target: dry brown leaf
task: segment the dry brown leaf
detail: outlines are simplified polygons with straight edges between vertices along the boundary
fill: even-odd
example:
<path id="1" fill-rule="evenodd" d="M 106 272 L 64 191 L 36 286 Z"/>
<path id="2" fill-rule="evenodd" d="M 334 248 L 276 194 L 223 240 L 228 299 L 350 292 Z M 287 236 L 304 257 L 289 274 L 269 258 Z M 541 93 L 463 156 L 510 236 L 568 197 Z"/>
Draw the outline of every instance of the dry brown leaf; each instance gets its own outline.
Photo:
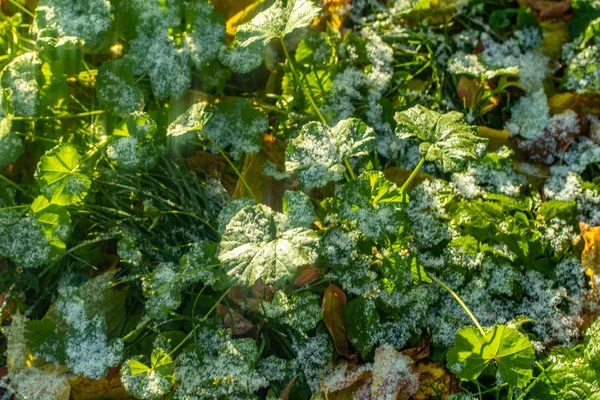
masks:
<path id="1" fill-rule="evenodd" d="M 481 84 L 479 80 L 475 78 L 469 78 L 465 76 L 461 76 L 457 85 L 457 94 L 464 102 L 467 108 L 475 108 L 482 100 L 484 91 L 480 89 Z M 500 102 L 500 95 L 495 95 L 487 100 L 480 108 L 479 112 L 482 116 L 493 110 Z M 485 89 L 489 89 L 489 85 L 486 83 Z"/>
<path id="2" fill-rule="evenodd" d="M 430 338 L 427 336 L 422 336 L 420 340 L 417 343 L 415 347 L 407 349 L 402 351 L 402 354 L 408 356 L 415 361 L 419 361 L 430 356 Z"/>
<path id="3" fill-rule="evenodd" d="M 230 329 L 234 335 L 243 335 L 247 333 L 253 329 L 254 324 L 243 316 L 240 311 L 236 309 L 232 309 L 222 304 L 218 304 L 216 311 L 217 315 L 223 319 L 223 325 L 225 329 Z"/>
<path id="4" fill-rule="evenodd" d="M 301 268 L 293 283 L 294 286 L 301 287 L 313 281 L 318 278 L 321 274 L 317 266 L 306 266 Z"/>
<path id="5" fill-rule="evenodd" d="M 571 9 L 571 0 L 554 1 L 540 0 L 531 0 L 527 2 L 530 7 L 534 10 L 539 12 L 539 18 L 554 18 L 562 16 Z"/>
<path id="6" fill-rule="evenodd" d="M 265 284 L 257 280 L 252 287 L 252 293 L 254 298 L 262 300 L 270 301 L 273 295 L 276 290 L 273 286 Z"/>
<path id="7" fill-rule="evenodd" d="M 354 358 L 351 352 L 349 343 L 347 339 L 345 322 L 343 320 L 342 314 L 347 302 L 347 298 L 342 289 L 332 284 L 331 284 L 325 289 L 322 303 L 323 317 L 323 321 L 333 339 L 334 345 L 338 353 L 350 359 Z"/>
<path id="8" fill-rule="evenodd" d="M 92 380 L 81 376 L 71 377 L 68 380 L 71 387 L 71 400 L 113 400 L 128 399 L 129 396 L 121 384 L 119 373 L 120 367 L 110 368 L 108 375 L 106 378 L 99 380 Z"/>

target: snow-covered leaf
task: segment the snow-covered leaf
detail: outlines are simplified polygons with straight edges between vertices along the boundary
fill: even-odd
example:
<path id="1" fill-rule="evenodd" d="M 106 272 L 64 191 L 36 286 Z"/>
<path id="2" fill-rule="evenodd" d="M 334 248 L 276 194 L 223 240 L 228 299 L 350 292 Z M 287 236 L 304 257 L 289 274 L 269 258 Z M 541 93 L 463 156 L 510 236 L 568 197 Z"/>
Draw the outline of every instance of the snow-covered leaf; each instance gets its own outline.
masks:
<path id="1" fill-rule="evenodd" d="M 175 380 L 174 367 L 171 357 L 160 348 L 155 348 L 151 353 L 150 367 L 140 361 L 143 357 L 132 358 L 124 362 L 120 372 L 123 385 L 129 394 L 139 399 L 155 400 L 160 398 L 170 390 Z"/>
<path id="2" fill-rule="evenodd" d="M 444 172 L 451 172 L 461 170 L 469 159 L 475 159 L 481 157 L 486 148 L 487 140 L 476 136 L 477 131 L 476 127 L 467 125 L 461 113 L 454 111 L 442 114 L 418 105 L 407 110 L 396 113 L 395 119 L 398 124 L 396 130 L 397 135 L 402 139 L 415 137 L 421 142 L 420 151 L 427 161 L 436 161 Z"/>
<path id="3" fill-rule="evenodd" d="M 98 70 L 96 89 L 99 101 L 111 111 L 118 115 L 128 114 L 142 109 L 144 105 L 144 99 L 141 90 L 134 85 L 134 78 L 133 73 L 135 65 L 135 61 L 129 57 L 116 60 L 110 60 L 103 63 Z"/>
<path id="4" fill-rule="evenodd" d="M 325 186 L 328 182 L 342 180 L 345 168 L 343 163 L 345 158 L 364 156 L 374 149 L 375 143 L 375 135 L 373 130 L 361 121 L 355 118 L 343 120 L 331 128 L 320 122 L 311 122 L 303 126 L 298 136 L 289 142 L 286 152 L 286 171 L 291 172 L 296 172 L 300 181 L 306 188 L 321 187 Z"/>
<path id="5" fill-rule="evenodd" d="M 316 259 L 316 253 L 315 249 L 318 243 L 316 232 L 305 228 L 285 228 L 287 224 L 287 217 L 272 210 L 265 205 L 245 206 L 228 223 L 221 239 L 219 259 L 224 265 L 225 270 L 235 281 L 249 286 L 259 279 L 263 282 L 269 284 L 283 283 L 292 280 L 300 266 L 312 264 Z"/>
<path id="6" fill-rule="evenodd" d="M 40 115 L 42 107 L 41 96 L 40 91 L 43 84 L 43 76 L 41 72 L 42 62 L 34 52 L 22 54 L 10 62 L 2 71 L 0 78 L 0 82 L 4 92 L 5 101 L 8 99 L 14 110 L 14 114 L 18 116 L 31 117 Z"/>
<path id="7" fill-rule="evenodd" d="M 18 160 L 24 151 L 24 145 L 21 138 L 11 131 L 11 120 L 8 118 L 0 119 L 0 168 L 4 167 Z"/>

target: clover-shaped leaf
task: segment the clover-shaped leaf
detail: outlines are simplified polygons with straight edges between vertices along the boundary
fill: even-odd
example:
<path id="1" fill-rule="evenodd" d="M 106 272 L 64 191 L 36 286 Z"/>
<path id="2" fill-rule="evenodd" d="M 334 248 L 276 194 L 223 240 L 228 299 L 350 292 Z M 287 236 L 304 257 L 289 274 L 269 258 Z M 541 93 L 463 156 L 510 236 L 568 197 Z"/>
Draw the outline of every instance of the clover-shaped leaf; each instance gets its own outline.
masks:
<path id="1" fill-rule="evenodd" d="M 320 122 L 311 122 L 303 126 L 298 136 L 290 141 L 286 150 L 286 171 L 291 172 L 296 172 L 299 180 L 307 188 L 324 187 L 328 182 L 341 180 L 345 169 L 344 164 L 344 159 L 363 156 L 374 150 L 374 144 L 375 135 L 372 129 L 358 119 L 350 118 L 339 122 L 336 126 L 331 128 Z"/>
<path id="2" fill-rule="evenodd" d="M 265 205 L 245 206 L 236 214 L 227 225 L 221 239 L 219 259 L 224 265 L 228 275 L 236 282 L 250 286 L 258 279 L 267 284 L 283 283 L 294 277 L 298 267 L 314 263 L 317 257 L 315 249 L 318 243 L 317 233 L 312 230 L 300 227 L 285 229 L 289 226 L 287 216 L 275 212 Z"/>
<path id="3" fill-rule="evenodd" d="M 24 145 L 22 139 L 11 131 L 11 119 L 5 118 L 0 120 L 0 168 L 4 167 L 18 160 L 18 158 L 24 153 Z"/>
<path id="4" fill-rule="evenodd" d="M 444 172 L 454 172 L 460 170 L 464 167 L 467 160 L 481 157 L 486 148 L 487 140 L 476 136 L 476 128 L 465 123 L 462 113 L 454 111 L 442 114 L 418 105 L 407 110 L 396 113 L 395 118 L 397 124 L 396 133 L 402 140 L 414 136 L 421 141 L 420 150 L 426 161 L 435 161 Z"/>
<path id="5" fill-rule="evenodd" d="M 155 348 L 151 353 L 150 367 L 139 360 L 144 357 L 138 357 L 130 359 L 124 362 L 120 373 L 122 382 L 125 389 L 129 394 L 137 398 L 151 400 L 160 398 L 170 390 L 173 385 L 175 380 L 174 369 L 174 365 L 171 357 L 160 348 Z"/>
<path id="6" fill-rule="evenodd" d="M 106 61 L 98 70 L 96 89 L 99 101 L 104 105 L 112 112 L 118 115 L 128 114 L 142 109 L 144 105 L 144 99 L 141 90 L 134 85 L 135 80 L 133 75 L 135 66 L 135 61 L 130 58 L 122 58 L 122 59 Z"/>
<path id="7" fill-rule="evenodd" d="M 531 380 L 532 376 L 531 366 L 535 359 L 535 353 L 531 341 L 517 330 L 504 325 L 495 325 L 487 331 L 484 338 L 474 326 L 464 327 L 457 332 L 454 346 L 449 351 L 447 355 L 448 367 L 459 379 L 475 381 L 485 369 L 494 362 L 503 381 L 515 386 L 522 388 Z"/>
<path id="8" fill-rule="evenodd" d="M 41 193 L 54 204 L 65 206 L 78 203 L 84 199 L 91 185 L 91 181 L 88 176 L 80 172 L 80 163 L 81 159 L 77 151 L 73 146 L 61 144 L 50 150 L 42 157 L 36 169 L 35 176 L 40 186 Z"/>

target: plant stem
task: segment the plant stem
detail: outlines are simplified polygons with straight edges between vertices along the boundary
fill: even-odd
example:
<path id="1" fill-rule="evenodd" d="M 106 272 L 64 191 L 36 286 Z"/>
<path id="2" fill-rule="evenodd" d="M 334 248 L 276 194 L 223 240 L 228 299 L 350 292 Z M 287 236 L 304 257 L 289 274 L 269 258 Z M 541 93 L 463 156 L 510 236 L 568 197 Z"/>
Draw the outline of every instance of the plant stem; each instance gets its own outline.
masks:
<path id="1" fill-rule="evenodd" d="M 12 120 L 19 121 L 26 121 L 49 120 L 64 119 L 77 118 L 91 116 L 104 114 L 105 110 L 97 110 L 83 113 L 52 116 L 46 117 L 13 117 Z"/>
<path id="2" fill-rule="evenodd" d="M 18 190 L 19 191 L 24 194 L 26 194 L 26 190 L 22 188 L 20 188 L 22 187 L 11 180 L 7 178 L 2 174 L 0 174 L 0 181 L 2 181 Z"/>
<path id="3" fill-rule="evenodd" d="M 321 122 L 330 127 L 329 123 L 320 110 L 315 101 L 312 95 L 312 93 L 309 87 L 305 85 L 300 76 L 294 65 L 294 63 L 286 47 L 284 37 L 279 37 L 282 47 L 282 48 L 296 82 L 299 84 L 301 88 Z M 351 166 L 346 158 L 343 159 L 344 164 L 348 171 L 349 176 L 354 180 L 356 177 L 353 171 Z"/>
<path id="4" fill-rule="evenodd" d="M 482 327 L 475 317 L 471 311 L 458 295 L 450 288 L 438 279 L 435 277 L 430 275 L 429 277 L 435 282 L 451 294 L 454 298 L 465 311 L 474 323 L 477 328 L 482 336 L 485 337 L 485 333 Z"/>
<path id="5" fill-rule="evenodd" d="M 233 168 L 238 177 L 241 181 L 252 197 L 255 201 L 258 201 L 252 190 L 246 181 L 243 177 L 241 173 L 225 153 L 210 136 L 207 132 L 202 131 L 208 139 L 219 152 L 225 159 L 229 165 Z"/>
<path id="6" fill-rule="evenodd" d="M 228 288 L 219 299 L 213 306 L 204 316 L 200 321 L 204 321 L 208 318 L 221 302 L 228 294 L 231 289 L 232 288 Z M 169 353 L 169 357 L 170 356 L 176 352 L 193 334 L 198 326 L 201 326 L 199 325 L 195 325 L 194 327 L 186 337 Z"/>
<path id="7" fill-rule="evenodd" d="M 14 0 L 9 0 L 10 3 L 14 5 L 30 17 L 35 18 L 35 14 L 34 14 L 24 6 L 19 3 L 18 1 Z"/>
<path id="8" fill-rule="evenodd" d="M 328 122 L 323 115 L 317 105 L 314 99 L 310 90 L 303 82 L 300 78 L 299 74 L 296 69 L 293 61 L 290 56 L 284 41 L 283 37 L 280 37 L 280 41 L 286 58 L 296 81 L 300 86 L 305 94 L 315 112 L 319 118 L 325 125 L 329 126 Z"/>
<path id="9" fill-rule="evenodd" d="M 404 192 L 417 175 L 420 169 L 424 163 L 425 161 L 425 154 L 420 160 L 419 162 L 408 178 L 400 189 L 401 192 Z"/>

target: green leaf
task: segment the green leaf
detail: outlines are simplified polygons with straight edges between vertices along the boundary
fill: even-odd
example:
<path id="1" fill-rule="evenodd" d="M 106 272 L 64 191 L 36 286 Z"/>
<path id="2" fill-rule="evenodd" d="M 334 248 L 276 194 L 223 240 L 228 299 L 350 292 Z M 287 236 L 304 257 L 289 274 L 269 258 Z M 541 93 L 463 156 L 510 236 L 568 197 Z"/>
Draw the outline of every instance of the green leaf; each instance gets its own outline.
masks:
<path id="1" fill-rule="evenodd" d="M 476 159 L 482 156 L 486 148 L 487 140 L 476 136 L 477 129 L 465 123 L 461 113 L 454 111 L 442 114 L 418 105 L 407 110 L 396 113 L 395 118 L 397 124 L 396 133 L 402 140 L 413 136 L 421 141 L 420 149 L 423 157 L 428 161 L 435 161 L 444 172 L 455 172 L 463 169 L 469 159 Z"/>
<path id="2" fill-rule="evenodd" d="M 0 78 L 1 87 L 4 89 L 4 97 L 12 106 L 15 115 L 20 116 L 29 117 L 38 116 L 42 110 L 42 105 L 40 92 L 44 79 L 41 72 L 42 62 L 34 52 L 22 54 L 10 62 L 2 71 Z"/>
<path id="3" fill-rule="evenodd" d="M 40 0 L 36 12 L 35 27 L 37 30 L 50 29 L 57 31 L 60 36 L 71 36 L 80 38 L 87 42 L 91 42 L 100 38 L 111 26 L 111 5 L 103 0 L 87 0 L 84 2 L 76 2 L 61 0 Z"/>
<path id="4" fill-rule="evenodd" d="M 41 224 L 45 235 L 52 250 L 51 258 L 54 259 L 63 254 L 66 249 L 66 243 L 70 236 L 71 224 L 71 218 L 69 212 L 64 208 L 55 204 L 51 204 L 50 201 L 43 196 L 38 196 L 33 202 L 31 206 L 31 210 L 34 214 L 36 218 Z"/>
<path id="5" fill-rule="evenodd" d="M 25 322 L 25 328 L 24 335 L 27 346 L 35 357 L 40 358 L 48 362 L 59 364 L 64 364 L 66 356 L 65 351 L 65 345 L 64 341 L 58 334 L 56 325 L 53 321 L 47 320 L 30 320 Z"/>
<path id="6" fill-rule="evenodd" d="M 81 173 L 79 164 L 81 159 L 77 151 L 72 145 L 61 144 L 45 153 L 39 162 L 35 173 L 35 177 L 38 182 L 42 194 L 51 201 L 51 203 L 64 206 L 81 202 L 85 197 L 91 185 L 91 181 L 87 175 Z"/>
<path id="7" fill-rule="evenodd" d="M 320 8 L 315 5 L 312 0 L 276 0 L 272 6 L 260 13 L 247 23 L 241 25 L 237 28 L 236 39 L 240 46 L 245 47 L 251 45 L 256 42 L 260 42 L 264 47 L 271 39 L 278 38 L 283 38 L 288 34 L 299 28 L 303 28 L 309 26 L 320 13 Z"/>
<path id="8" fill-rule="evenodd" d="M 59 38 L 58 32 L 48 29 L 39 32 L 36 44 L 37 45 L 40 58 L 45 62 L 60 64 L 65 75 L 70 77 L 76 75 L 81 71 L 83 63 L 83 40 L 73 37 L 67 37 Z"/>
<path id="9" fill-rule="evenodd" d="M 8 118 L 0 119 L 0 168 L 4 167 L 17 161 L 24 151 L 24 144 L 21 138 L 12 132 L 10 131 L 11 127 L 11 120 Z"/>
<path id="10" fill-rule="evenodd" d="M 241 98 L 231 98 L 220 101 L 210 108 L 212 116 L 205 124 L 203 128 L 204 132 L 199 134 L 200 140 L 205 140 L 204 133 L 208 135 L 222 148 L 229 148 L 234 159 L 240 159 L 244 153 L 256 153 L 260 151 L 261 147 L 261 134 L 266 132 L 269 128 L 268 117 L 262 112 L 253 106 L 248 100 Z M 217 149 L 211 144 L 210 149 L 216 153 Z"/>
<path id="11" fill-rule="evenodd" d="M 363 297 L 359 297 L 347 303 L 343 311 L 343 317 L 347 330 L 347 335 L 350 342 L 355 348 L 363 354 L 368 353 L 377 341 L 377 334 L 381 329 L 380 316 L 373 301 L 368 300 Z"/>
<path id="12" fill-rule="evenodd" d="M 147 399 L 152 400 L 161 398 L 165 394 L 169 392 L 175 380 L 174 369 L 174 365 L 171 357 L 160 348 L 157 348 L 152 351 L 150 363 L 150 367 L 134 358 L 124 362 L 120 372 L 123 385 L 126 391 L 131 395 L 140 399 Z"/>
<path id="13" fill-rule="evenodd" d="M 487 367 L 491 365 L 496 367 L 503 381 L 523 389 L 533 376 L 531 366 L 535 359 L 535 353 L 531 341 L 516 330 L 504 325 L 495 325 L 487 331 L 485 337 L 473 326 L 464 327 L 457 332 L 454 346 L 447 353 L 448 368 L 459 378 L 464 380 L 475 381 Z"/>
<path id="14" fill-rule="evenodd" d="M 318 238 L 316 232 L 302 227 L 285 229 L 288 225 L 287 216 L 275 212 L 265 205 L 245 206 L 228 223 L 222 236 L 219 258 L 228 274 L 236 282 L 250 286 L 257 280 L 270 284 L 287 282 L 295 276 L 298 267 L 313 264 L 316 260 L 316 253 L 315 249 L 318 244 Z"/>
<path id="15" fill-rule="evenodd" d="M 431 283 L 433 282 L 426 272 L 422 264 L 418 261 L 417 257 L 412 257 L 411 262 L 411 276 L 415 282 L 422 282 Z"/>
<path id="16" fill-rule="evenodd" d="M 373 130 L 360 120 L 355 118 L 349 118 L 340 122 L 331 128 L 320 122 L 311 122 L 303 126 L 298 136 L 290 141 L 286 150 L 286 171 L 291 172 L 296 172 L 301 183 L 307 188 L 322 187 L 329 182 L 343 180 L 344 166 L 344 159 L 363 156 L 374 150 L 375 142 L 375 135 Z"/>
<path id="17" fill-rule="evenodd" d="M 340 203 L 340 216 L 352 224 L 356 224 L 359 230 L 369 239 L 378 240 L 386 234 L 396 234 L 406 220 L 402 210 L 404 203 L 404 198 L 395 184 L 387 180 L 382 172 L 376 171 L 369 171 L 361 174 L 358 178 L 347 183 L 336 194 Z"/>
<path id="18" fill-rule="evenodd" d="M 135 60 L 127 57 L 115 60 L 109 60 L 103 63 L 98 70 L 96 89 L 98 100 L 112 112 L 118 115 L 125 115 L 143 109 L 144 105 L 144 99 L 141 90 L 134 85 L 135 80 L 133 75 L 135 66 Z"/>
<path id="19" fill-rule="evenodd" d="M 555 200 L 551 200 L 546 202 L 545 202 L 540 206 L 539 213 L 547 222 L 554 218 L 560 218 L 568 221 L 573 219 L 576 208 L 576 200 L 565 201 Z"/>
<path id="20" fill-rule="evenodd" d="M 201 102 L 193 105 L 170 124 L 167 129 L 167 137 L 179 137 L 193 131 L 201 130 L 210 119 L 211 114 L 206 112 L 208 105 L 206 102 Z"/>

